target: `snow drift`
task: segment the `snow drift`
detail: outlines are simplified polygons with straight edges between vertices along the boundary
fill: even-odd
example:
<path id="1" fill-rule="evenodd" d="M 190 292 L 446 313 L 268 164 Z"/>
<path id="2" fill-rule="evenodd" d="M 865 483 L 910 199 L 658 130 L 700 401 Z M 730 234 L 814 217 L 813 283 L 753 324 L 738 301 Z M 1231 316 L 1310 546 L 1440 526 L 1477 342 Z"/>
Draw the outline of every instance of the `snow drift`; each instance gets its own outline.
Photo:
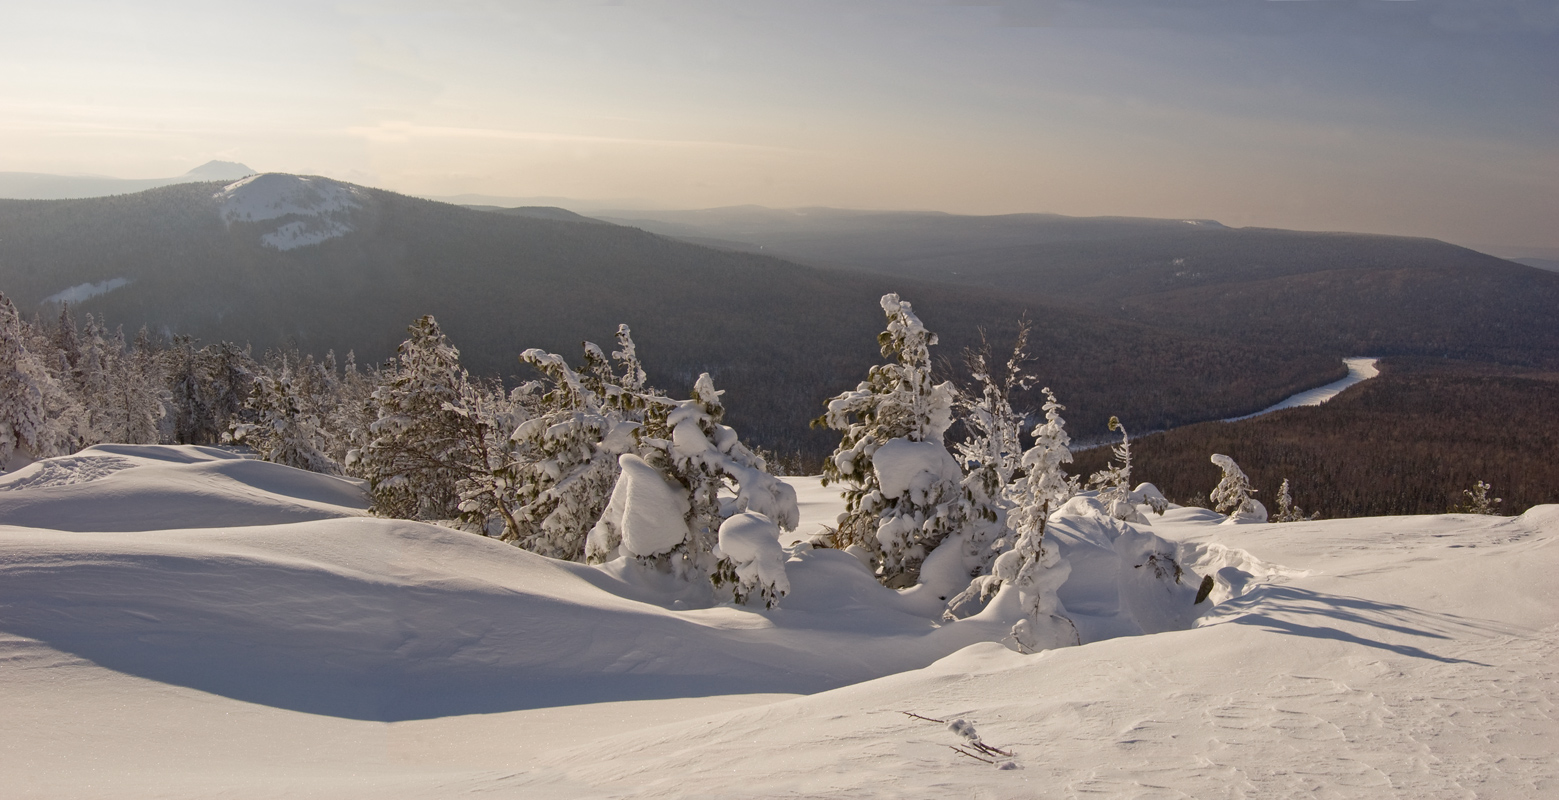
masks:
<path id="1" fill-rule="evenodd" d="M 549 560 L 486 538 L 420 523 L 366 518 L 356 485 L 200 448 L 103 446 L 0 477 L 0 729 L 8 746 L 0 777 L 16 797 L 213 796 L 270 787 L 285 795 L 438 797 L 486 791 L 554 797 L 728 796 L 738 775 L 743 796 L 1028 797 L 1043 793 L 1125 796 L 1542 796 L 1559 777 L 1552 755 L 1559 613 L 1547 595 L 1559 563 L 1559 507 L 1541 506 L 1516 519 L 1457 515 L 1228 526 L 1207 510 L 1173 507 L 1146 528 L 1117 521 L 1082 502 L 1052 520 L 1048 535 L 1070 567 L 1058 595 L 1086 644 L 1022 656 L 999 643 L 1010 627 L 999 598 L 976 616 L 946 624 L 928 618 L 910 593 L 884 589 L 852 554 L 795 543 L 780 551 L 791 590 L 773 610 L 723 605 L 696 609 L 624 571 Z M 760 571 L 773 567 L 775 529 L 736 531 L 721 538 L 738 560 Z M 947 727 L 953 719 L 1009 754 L 1003 771 L 950 750 L 972 740 Z M 1204 575 L 1213 577 L 1212 607 L 1174 615 Z M 835 512 L 805 489 L 802 530 Z"/>

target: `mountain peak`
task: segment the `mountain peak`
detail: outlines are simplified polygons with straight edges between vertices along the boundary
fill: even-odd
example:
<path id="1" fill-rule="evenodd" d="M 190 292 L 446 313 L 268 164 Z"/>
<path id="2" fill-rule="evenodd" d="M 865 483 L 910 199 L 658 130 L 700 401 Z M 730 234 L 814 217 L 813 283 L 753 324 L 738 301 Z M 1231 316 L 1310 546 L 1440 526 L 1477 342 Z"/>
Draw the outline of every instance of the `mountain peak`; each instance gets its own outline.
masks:
<path id="1" fill-rule="evenodd" d="M 366 194 L 359 186 L 314 176 L 300 176 L 282 173 L 264 173 L 246 177 L 228 185 L 212 196 L 220 205 L 219 215 L 230 226 L 234 221 L 255 222 L 281 221 L 280 225 L 260 237 L 264 245 L 280 250 L 287 250 L 315 244 L 344 235 L 352 230 L 351 212 L 360 206 Z"/>
<path id="2" fill-rule="evenodd" d="M 218 160 L 212 160 L 189 171 L 183 176 L 203 180 L 235 180 L 253 175 L 257 172 L 242 163 Z"/>

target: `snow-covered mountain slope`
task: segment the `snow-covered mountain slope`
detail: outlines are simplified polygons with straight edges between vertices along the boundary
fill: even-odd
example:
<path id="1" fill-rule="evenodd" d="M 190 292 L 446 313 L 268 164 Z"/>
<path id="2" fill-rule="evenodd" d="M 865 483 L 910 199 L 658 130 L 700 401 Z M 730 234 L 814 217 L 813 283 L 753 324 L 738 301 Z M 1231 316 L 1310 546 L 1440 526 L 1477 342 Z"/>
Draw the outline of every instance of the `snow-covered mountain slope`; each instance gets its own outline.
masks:
<path id="1" fill-rule="evenodd" d="M 230 226 L 234 221 L 255 222 L 282 221 L 259 237 L 264 245 L 283 251 L 316 244 L 352 232 L 352 212 L 360 207 L 367 194 L 359 187 L 325 178 L 276 173 L 265 173 L 244 178 L 226 186 L 212 197 L 219 203 L 219 215 Z"/>
<path id="2" fill-rule="evenodd" d="M 537 557 L 490 540 L 418 523 L 365 518 L 336 479 L 301 473 L 235 471 L 235 463 L 285 470 L 197 448 L 104 447 L 22 469 L 0 483 L 0 498 L 53 497 L 53 526 L 36 505 L 0 506 L 0 776 L 9 797 L 445 797 L 466 793 L 558 797 L 1488 796 L 1541 797 L 1559 776 L 1553 757 L 1559 619 L 1551 577 L 1559 567 L 1559 507 L 1541 506 L 1518 518 L 1447 516 L 1231 526 L 1198 509 L 1177 509 L 1137 529 L 1177 542 L 1183 559 L 1219 576 L 1221 602 L 1192 629 L 1116 638 L 1026 657 L 992 642 L 1004 633 L 979 619 L 937 626 L 839 552 L 797 550 L 788 566 L 794 590 L 774 612 L 728 607 L 681 609 L 653 579 Z M 1077 577 L 1101 584 L 1100 526 L 1081 519 L 1055 527 Z M 941 724 L 899 714 L 965 720 L 1016 769 L 998 769 L 950 749 L 968 741 Z M 92 528 L 88 523 L 155 513 L 151 524 Z M 822 498 L 805 489 L 811 520 L 828 515 Z M 1095 592 L 1093 615 L 1112 618 Z"/>

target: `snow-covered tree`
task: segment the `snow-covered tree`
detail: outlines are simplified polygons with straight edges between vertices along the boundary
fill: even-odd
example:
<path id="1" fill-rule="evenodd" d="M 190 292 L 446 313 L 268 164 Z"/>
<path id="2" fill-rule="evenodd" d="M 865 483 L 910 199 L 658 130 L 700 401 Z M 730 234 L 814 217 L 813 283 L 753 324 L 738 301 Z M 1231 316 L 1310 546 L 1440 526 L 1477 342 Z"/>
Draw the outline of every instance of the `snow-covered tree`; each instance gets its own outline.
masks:
<path id="1" fill-rule="evenodd" d="M 555 558 L 578 560 L 586 558 L 585 538 L 605 510 L 620 472 L 619 457 L 635 449 L 634 433 L 648 404 L 659 402 L 658 394 L 648 389 L 627 325 L 618 330 L 619 348 L 612 353 L 615 371 L 596 345 L 586 342 L 586 373 L 575 372 L 561 356 L 534 349 L 524 352 L 520 359 L 541 373 L 549 386 L 529 385 L 518 391 L 534 398 L 535 415 L 518 426 L 511 435 L 517 449 L 513 481 L 517 493 L 520 530 L 516 543 L 525 549 Z"/>
<path id="2" fill-rule="evenodd" d="M 1032 432 L 1035 444 L 1022 454 L 1021 466 L 1024 471 L 1022 478 L 1013 484 L 1010 495 L 1015 507 L 1011 520 L 1014 531 L 1020 536 L 1040 529 L 1050 512 L 1059 507 L 1078 492 L 1078 479 L 1065 473 L 1062 465 L 1071 463 L 1070 438 L 1065 429 L 1065 421 L 1059 414 L 1066 408 L 1059 403 L 1049 386 L 1041 390 L 1046 398 L 1044 406 L 1045 422 L 1036 426 Z"/>
<path id="3" fill-rule="evenodd" d="M 384 374 L 384 382 L 372 395 L 378 410 L 367 447 L 349 457 L 354 472 L 369 480 L 376 513 L 386 516 L 419 519 L 451 519 L 461 514 L 458 484 L 468 471 L 467 443 L 480 438 L 472 429 L 473 418 L 456 410 L 469 405 L 468 376 L 459 363 L 459 353 L 449 342 L 432 316 L 424 316 L 408 327 L 409 338 L 400 345 L 394 365 Z"/>
<path id="4" fill-rule="evenodd" d="M 975 609 L 984 605 L 1004 583 L 1016 587 L 1024 617 L 1012 630 L 1019 647 L 1030 651 L 1076 643 L 1077 633 L 1055 594 L 1070 574 L 1070 566 L 1060 559 L 1057 548 L 1044 546 L 1049 515 L 1077 493 L 1077 479 L 1066 475 L 1061 465 L 1071 462 L 1070 439 L 1059 411 L 1065 410 L 1048 386 L 1043 390 L 1045 421 L 1033 429 L 1034 445 L 1021 455 L 1022 476 L 1011 485 L 1008 494 L 1014 508 L 1009 518 L 1016 541 L 1001 549 L 989 576 L 978 577 L 965 592 L 948 604 L 950 617 L 967 616 L 959 609 Z"/>
<path id="5" fill-rule="evenodd" d="M 1239 520 L 1244 521 L 1265 522 L 1267 516 L 1264 506 L 1250 496 L 1256 492 L 1251 486 L 1248 478 L 1231 457 L 1221 454 L 1213 454 L 1210 459 L 1212 463 L 1220 467 L 1223 473 L 1222 478 L 1209 497 L 1218 513 L 1229 514 L 1231 521 Z"/>
<path id="6" fill-rule="evenodd" d="M 0 292 L 0 470 L 18 449 L 35 455 L 46 424 L 43 383 L 50 380 L 44 364 L 26 348 L 26 334 L 23 322 L 11 300 Z"/>
<path id="7" fill-rule="evenodd" d="M 1291 493 L 1289 480 L 1285 477 L 1281 484 L 1276 502 L 1278 511 L 1270 518 L 1274 522 L 1285 522 L 1308 521 L 1318 518 L 1319 514 L 1307 516 L 1294 502 Z"/>
<path id="8" fill-rule="evenodd" d="M 106 351 L 107 393 L 98 418 L 98 433 L 103 441 L 136 444 L 147 444 L 162 441 L 160 422 L 166 414 L 164 381 L 155 346 L 144 326 L 130 347 L 125 345 L 122 329 L 116 332 Z"/>
<path id="9" fill-rule="evenodd" d="M 999 378 L 994 374 L 990 344 L 984 341 L 978 351 L 966 351 L 965 361 L 979 394 L 960 393 L 956 407 L 970 435 L 954 449 L 967 470 L 962 482 L 969 523 L 964 540 L 966 566 L 975 574 L 988 572 L 991 561 L 1003 550 L 1010 547 L 1008 517 L 1013 505 L 1010 495 L 1014 477 L 1022 469 L 1023 450 L 1021 439 L 1023 419 L 1012 407 L 1013 393 L 1030 387 L 1032 377 L 1025 371 L 1029 325 L 1024 319 L 1019 325 L 1014 347 Z"/>
<path id="10" fill-rule="evenodd" d="M 594 553 L 609 554 L 613 537 L 642 562 L 661 567 L 689 581 L 707 577 L 742 599 L 762 588 L 762 574 L 773 574 L 755 562 L 770 558 L 754 549 L 752 524 L 739 525 L 741 532 L 732 532 L 732 553 L 722 558 L 722 523 L 733 514 L 748 512 L 770 521 L 777 541 L 778 529 L 794 530 L 800 519 L 794 489 L 768 472 L 764 461 L 741 443 L 735 430 L 722 424 L 724 409 L 709 374 L 703 373 L 695 383 L 691 399 L 649 407 L 638 440 L 642 463 L 656 470 L 681 499 L 676 507 L 685 507 L 680 530 L 669 518 L 652 526 L 657 531 L 685 530 L 685 536 L 673 543 L 669 536 L 654 539 L 660 547 L 651 551 L 635 541 L 631 545 L 633 518 L 620 513 L 617 521 L 609 509 L 591 535 L 587 548 Z M 735 502 L 727 507 L 719 495 L 728 488 L 735 494 Z M 770 579 L 767 600 L 772 601 L 780 587 Z M 631 493 L 623 499 L 631 506 Z"/>
<path id="11" fill-rule="evenodd" d="M 307 388 L 307 383 L 289 363 L 285 355 L 276 367 L 266 369 L 256 378 L 246 407 L 254 421 L 235 424 L 227 437 L 230 442 L 251 446 L 263 460 L 329 475 L 341 475 L 341 466 L 327 454 L 327 438 Z"/>
<path id="12" fill-rule="evenodd" d="M 860 544 L 877 554 L 879 580 L 893 589 L 916 584 L 923 561 L 948 536 L 961 532 L 966 522 L 962 486 L 963 472 L 942 443 L 951 421 L 955 395 L 952 383 L 933 380 L 929 348 L 937 339 L 897 294 L 886 294 L 880 302 L 889 324 L 879 338 L 882 355 L 891 362 L 872 367 L 865 382 L 829 401 L 826 414 L 814 423 L 843 432 L 841 443 L 824 465 L 824 484 L 843 483 L 846 508 L 834 536 L 838 546 Z"/>
<path id="13" fill-rule="evenodd" d="M 1089 488 L 1098 490 L 1098 499 L 1114 518 L 1132 522 L 1146 522 L 1132 501 L 1130 478 L 1132 466 L 1129 433 L 1117 417 L 1111 416 L 1108 425 L 1110 431 L 1120 431 L 1122 442 L 1111 449 L 1116 460 L 1089 478 L 1088 484 Z"/>

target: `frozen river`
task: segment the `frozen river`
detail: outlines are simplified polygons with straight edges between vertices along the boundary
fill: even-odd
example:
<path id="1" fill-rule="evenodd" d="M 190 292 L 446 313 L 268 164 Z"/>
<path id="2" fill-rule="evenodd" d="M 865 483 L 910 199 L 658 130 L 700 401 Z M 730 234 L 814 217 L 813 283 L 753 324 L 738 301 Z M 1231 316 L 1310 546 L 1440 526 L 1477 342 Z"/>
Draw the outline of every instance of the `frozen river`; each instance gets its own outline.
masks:
<path id="1" fill-rule="evenodd" d="M 1377 359 L 1365 357 L 1344 358 L 1344 362 L 1348 368 L 1348 374 L 1345 378 L 1323 386 L 1297 393 L 1274 405 L 1255 413 L 1223 420 L 1229 422 L 1243 420 L 1294 407 L 1319 405 L 1329 400 L 1346 389 L 1365 380 L 1378 376 Z"/>

